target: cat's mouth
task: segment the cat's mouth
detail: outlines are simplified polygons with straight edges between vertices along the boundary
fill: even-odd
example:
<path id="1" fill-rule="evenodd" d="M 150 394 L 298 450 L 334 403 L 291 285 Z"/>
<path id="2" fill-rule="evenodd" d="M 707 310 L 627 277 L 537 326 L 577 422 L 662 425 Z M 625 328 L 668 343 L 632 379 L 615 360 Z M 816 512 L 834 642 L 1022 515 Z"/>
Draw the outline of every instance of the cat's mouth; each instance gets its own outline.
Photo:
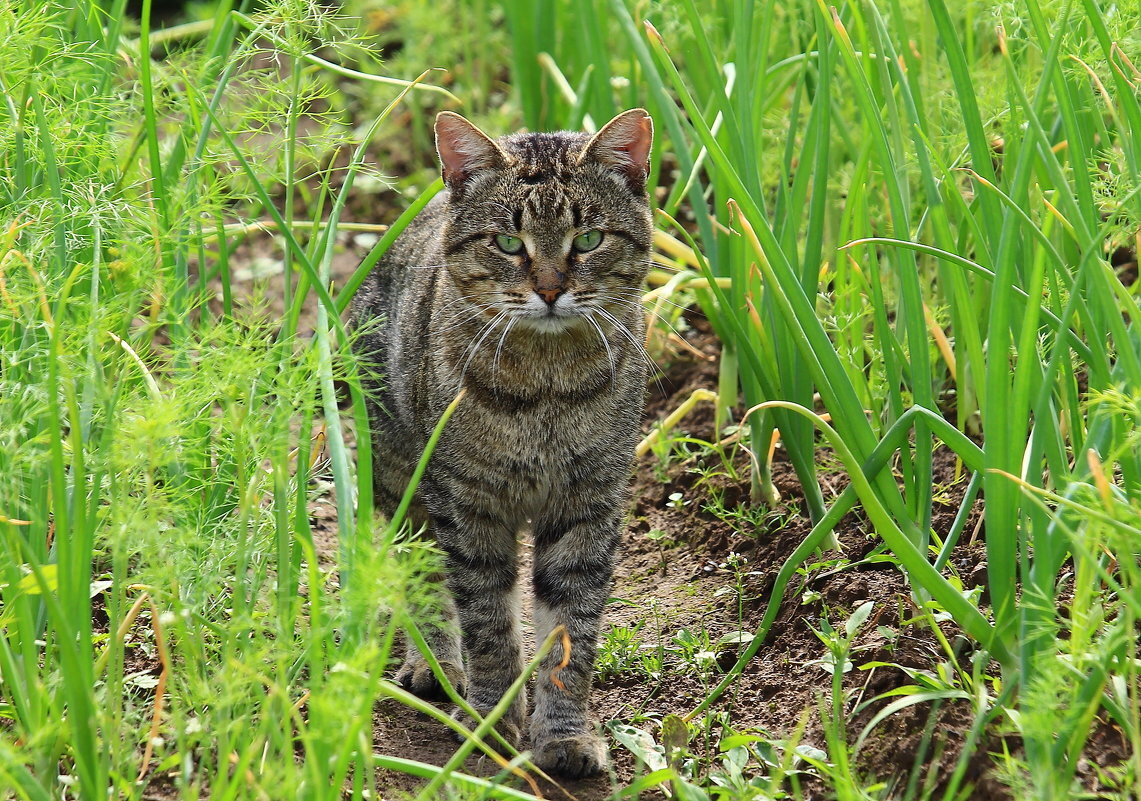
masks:
<path id="1" fill-rule="evenodd" d="M 544 298 L 538 293 L 532 293 L 521 308 L 517 308 L 514 315 L 520 324 L 537 331 L 545 333 L 556 333 L 564 331 L 580 322 L 584 312 L 571 293 L 567 292 L 552 298 Z"/>
<path id="2" fill-rule="evenodd" d="M 582 319 L 582 313 L 579 309 L 567 310 L 551 307 L 543 310 L 527 311 L 517 316 L 519 323 L 533 330 L 544 333 L 561 333 L 572 327 L 576 326 Z"/>

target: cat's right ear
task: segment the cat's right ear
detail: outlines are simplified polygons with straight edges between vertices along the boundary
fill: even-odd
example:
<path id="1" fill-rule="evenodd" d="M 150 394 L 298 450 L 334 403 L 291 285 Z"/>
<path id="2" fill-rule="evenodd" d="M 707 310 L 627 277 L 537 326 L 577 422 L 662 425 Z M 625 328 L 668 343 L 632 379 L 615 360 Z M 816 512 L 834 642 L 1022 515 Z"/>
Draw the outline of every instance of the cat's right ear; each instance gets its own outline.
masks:
<path id="1" fill-rule="evenodd" d="M 506 157 L 500 148 L 485 134 L 463 117 L 452 112 L 444 111 L 438 114 L 435 123 L 435 132 L 437 151 L 441 161 L 443 178 L 448 188 L 453 191 L 458 190 L 479 172 L 503 168 L 506 164 Z"/>

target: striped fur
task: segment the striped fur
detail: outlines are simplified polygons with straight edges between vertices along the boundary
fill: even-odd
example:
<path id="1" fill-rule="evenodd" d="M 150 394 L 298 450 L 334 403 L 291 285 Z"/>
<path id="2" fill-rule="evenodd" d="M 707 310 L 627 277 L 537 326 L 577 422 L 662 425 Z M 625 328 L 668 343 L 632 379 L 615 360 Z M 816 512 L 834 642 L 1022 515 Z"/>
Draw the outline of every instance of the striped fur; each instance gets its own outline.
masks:
<path id="1" fill-rule="evenodd" d="M 446 581 L 463 638 L 446 625 L 431 636 L 434 653 L 482 713 L 496 704 L 525 663 L 518 628 L 518 533 L 532 530 L 536 638 L 541 641 L 557 624 L 567 626 L 571 645 L 568 664 L 551 676 L 566 655 L 557 644 L 538 672 L 530 732 L 535 761 L 546 769 L 573 776 L 595 773 L 606 765 L 605 747 L 588 722 L 588 702 L 600 617 L 607 598 L 647 376 L 639 293 L 647 269 L 652 228 L 645 185 L 651 126 L 644 110 L 622 113 L 593 138 L 578 133 L 516 134 L 493 142 L 457 115 L 442 113 L 436 126 L 447 189 L 424 209 L 369 277 L 354 303 L 353 324 L 369 323 L 356 350 L 379 376 L 370 411 L 374 442 L 376 493 L 380 507 L 391 513 L 437 420 L 461 388 L 468 390 L 436 448 L 417 494 L 416 519 L 427 522 L 446 555 Z M 439 690 L 421 658 L 412 648 L 397 678 L 418 694 Z M 522 695 L 499 728 L 517 741 L 527 718 L 527 699 Z M 571 247 L 573 237 L 593 229 L 603 232 L 598 248 L 581 254 Z M 496 233 L 519 238 L 526 247 L 513 256 L 496 244 Z"/>

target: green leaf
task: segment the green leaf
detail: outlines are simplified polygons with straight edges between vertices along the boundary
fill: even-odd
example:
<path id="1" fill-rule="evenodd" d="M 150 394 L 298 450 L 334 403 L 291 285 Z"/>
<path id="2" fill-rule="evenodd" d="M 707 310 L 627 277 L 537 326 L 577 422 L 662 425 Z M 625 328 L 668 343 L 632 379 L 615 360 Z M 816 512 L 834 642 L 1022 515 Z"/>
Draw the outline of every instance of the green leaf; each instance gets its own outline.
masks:
<path id="1" fill-rule="evenodd" d="M 17 593 L 32 595 L 40 595 L 43 589 L 35 573 L 27 573 L 16 584 Z M 58 564 L 53 563 L 44 565 L 39 569 L 47 591 L 53 593 L 57 592 L 59 584 L 58 577 Z"/>
<path id="2" fill-rule="evenodd" d="M 674 752 L 684 750 L 688 744 L 690 735 L 688 726 L 678 715 L 670 714 L 664 717 L 662 721 L 662 745 L 667 756 L 673 757 Z"/>
<path id="3" fill-rule="evenodd" d="M 655 742 L 652 736 L 647 732 L 616 720 L 612 720 L 606 724 L 617 741 L 624 746 L 637 758 L 653 771 L 661 770 L 667 767 L 664 750 L 661 745 Z"/>
<path id="4" fill-rule="evenodd" d="M 866 601 L 855 610 L 853 612 L 845 622 L 845 631 L 849 642 L 858 630 L 867 620 L 874 606 L 874 602 L 870 601 Z"/>

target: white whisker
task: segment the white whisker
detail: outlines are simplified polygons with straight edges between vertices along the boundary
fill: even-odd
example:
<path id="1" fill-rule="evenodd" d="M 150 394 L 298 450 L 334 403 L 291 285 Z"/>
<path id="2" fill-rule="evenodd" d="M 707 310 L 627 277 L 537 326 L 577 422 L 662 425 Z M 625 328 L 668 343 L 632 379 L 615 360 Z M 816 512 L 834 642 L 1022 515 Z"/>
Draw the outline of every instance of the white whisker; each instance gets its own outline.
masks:
<path id="1" fill-rule="evenodd" d="M 517 321 L 517 317 L 512 316 L 505 327 L 497 345 L 493 361 L 493 365 L 492 369 L 498 379 L 500 359 L 501 353 L 505 343 L 506 337 L 508 336 L 511 329 Z"/>
<path id="2" fill-rule="evenodd" d="M 640 291 L 618 292 L 613 292 L 606 290 L 607 293 L 613 295 L 643 302 L 645 292 Z M 658 303 L 670 306 L 680 311 L 684 311 L 689 308 L 688 304 L 684 305 L 671 300 L 665 297 L 651 299 L 654 306 Z"/>
<path id="3" fill-rule="evenodd" d="M 598 333 L 606 352 L 611 376 L 611 387 L 613 390 L 616 385 L 616 364 L 611 347 L 601 327 L 591 314 L 585 317 L 592 325 Z"/>
<path id="4" fill-rule="evenodd" d="M 659 314 L 639 303 L 630 301 L 613 298 L 604 298 L 603 300 L 607 302 L 625 306 L 635 310 L 639 310 L 650 315 L 657 321 L 663 325 L 673 334 L 680 337 L 681 335 L 677 329 L 663 315 Z"/>
<path id="5" fill-rule="evenodd" d="M 490 303 L 485 305 L 480 305 L 474 304 L 463 308 L 451 315 L 445 322 L 445 327 L 432 329 L 432 334 L 441 334 L 463 326 L 496 307 L 494 303 Z"/>
<path id="6" fill-rule="evenodd" d="M 595 307 L 595 311 L 606 319 L 620 331 L 642 357 L 652 372 L 656 372 L 658 368 L 644 347 L 622 322 L 607 311 L 600 307 Z"/>
<path id="7" fill-rule="evenodd" d="M 508 316 L 508 312 L 504 311 L 500 311 L 494 318 L 481 329 L 481 333 L 478 337 L 468 349 L 469 353 L 460 372 L 457 391 L 463 388 L 463 384 L 467 369 L 478 350 L 487 337 L 494 329 L 498 322 Z"/>

